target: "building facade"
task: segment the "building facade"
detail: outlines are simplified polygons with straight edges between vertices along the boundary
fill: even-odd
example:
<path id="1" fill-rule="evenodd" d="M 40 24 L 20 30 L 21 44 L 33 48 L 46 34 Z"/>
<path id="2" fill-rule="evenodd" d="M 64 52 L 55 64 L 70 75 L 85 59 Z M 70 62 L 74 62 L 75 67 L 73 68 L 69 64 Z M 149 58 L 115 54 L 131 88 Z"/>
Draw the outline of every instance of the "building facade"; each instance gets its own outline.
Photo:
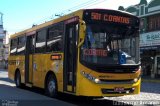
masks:
<path id="1" fill-rule="evenodd" d="M 3 15 L 0 11 L 0 68 L 6 68 L 7 59 L 9 59 L 5 56 L 8 54 L 6 54 L 8 50 L 5 48 L 7 47 L 6 44 L 6 30 L 4 30 L 3 25 Z"/>
<path id="2" fill-rule="evenodd" d="M 140 0 L 140 3 L 136 5 L 128 6 L 130 7 L 125 8 L 122 6 L 119 7 L 119 10 L 121 10 L 129 12 L 139 17 L 140 17 L 141 22 L 140 23 L 140 50 L 142 70 L 142 74 L 145 76 L 149 76 L 153 78 L 160 78 L 160 0 L 152 0 L 149 2 L 146 1 L 148 0 Z"/>

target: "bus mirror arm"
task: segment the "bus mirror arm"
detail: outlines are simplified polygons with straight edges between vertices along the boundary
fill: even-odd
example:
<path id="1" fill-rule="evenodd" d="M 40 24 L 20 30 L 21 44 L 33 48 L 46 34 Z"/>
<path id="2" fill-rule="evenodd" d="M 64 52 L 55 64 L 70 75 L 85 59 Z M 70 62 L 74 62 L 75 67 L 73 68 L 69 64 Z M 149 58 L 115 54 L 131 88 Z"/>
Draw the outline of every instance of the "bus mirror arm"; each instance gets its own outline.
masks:
<path id="1" fill-rule="evenodd" d="M 79 19 L 79 23 L 83 30 L 86 31 L 86 24 L 84 20 Z"/>
<path id="2" fill-rule="evenodd" d="M 78 47 L 80 47 L 84 42 L 84 38 L 83 40 L 79 42 Z"/>
<path id="3" fill-rule="evenodd" d="M 79 42 L 78 47 L 79 47 L 83 44 L 85 37 L 86 29 L 86 25 L 85 21 L 84 21 L 80 19 L 79 20 L 80 31 L 79 34 Z"/>

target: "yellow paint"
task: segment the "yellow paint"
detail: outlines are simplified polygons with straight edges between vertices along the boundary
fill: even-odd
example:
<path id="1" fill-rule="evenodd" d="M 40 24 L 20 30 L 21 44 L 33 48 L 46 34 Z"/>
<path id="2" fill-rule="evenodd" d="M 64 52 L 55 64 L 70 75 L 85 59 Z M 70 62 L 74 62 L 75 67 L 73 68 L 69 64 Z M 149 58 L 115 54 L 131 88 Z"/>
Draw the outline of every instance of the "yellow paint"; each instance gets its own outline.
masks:
<path id="1" fill-rule="evenodd" d="M 119 96 L 121 95 L 122 97 L 122 94 L 102 94 L 101 90 L 102 88 L 105 89 L 114 89 L 116 87 L 132 88 L 133 88 L 134 86 L 135 90 L 133 94 L 139 94 L 140 92 L 140 87 L 141 81 L 140 79 L 137 83 L 131 84 L 97 84 L 88 80 L 89 79 L 85 78 L 81 75 L 79 75 L 79 79 L 78 80 L 77 85 L 81 85 L 79 87 L 79 89 L 77 89 L 78 93 L 77 91 L 76 95 L 87 96 Z M 119 79 L 122 80 L 120 79 L 121 75 L 119 75 Z"/>
<path id="2" fill-rule="evenodd" d="M 140 70 L 135 73 L 129 74 L 119 74 L 103 73 L 99 73 L 91 70 L 87 68 L 79 63 L 79 68 L 77 69 L 79 69 L 77 73 L 77 84 L 76 95 L 87 96 L 120 96 L 125 95 L 123 94 L 102 94 L 101 90 L 102 88 L 109 89 L 114 89 L 116 87 L 133 88 L 134 86 L 135 90 L 133 94 L 139 94 L 140 92 L 141 79 L 139 79 L 136 83 L 132 84 L 97 84 L 93 82 L 92 82 L 86 78 L 81 74 L 81 71 L 85 71 L 85 73 L 88 73 L 93 76 L 97 78 L 100 78 L 97 76 L 102 76 L 100 75 L 106 76 L 110 76 L 102 79 L 118 80 L 133 79 L 139 77 L 140 73 Z M 130 95 L 132 94 L 124 94 L 126 95 Z"/>
<path id="3" fill-rule="evenodd" d="M 33 81 L 33 57 L 32 53 L 29 57 L 29 82 L 32 83 Z"/>
<path id="4" fill-rule="evenodd" d="M 17 56 L 13 55 L 8 57 L 10 58 L 8 59 L 9 63 L 8 71 L 8 75 L 10 79 L 14 80 L 15 73 L 16 69 L 19 69 L 20 70 L 21 78 L 22 83 L 24 83 L 25 79 L 25 68 L 24 70 L 25 64 L 25 57 L 23 55 L 19 55 Z"/>

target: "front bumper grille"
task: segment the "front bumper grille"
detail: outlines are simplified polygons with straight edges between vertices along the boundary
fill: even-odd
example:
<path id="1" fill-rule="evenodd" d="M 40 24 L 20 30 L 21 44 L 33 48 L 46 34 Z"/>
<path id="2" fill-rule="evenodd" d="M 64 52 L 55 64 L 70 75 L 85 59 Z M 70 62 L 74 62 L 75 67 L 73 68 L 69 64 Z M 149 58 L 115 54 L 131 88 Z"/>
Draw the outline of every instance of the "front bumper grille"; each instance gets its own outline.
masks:
<path id="1" fill-rule="evenodd" d="M 101 83 L 108 84 L 125 84 L 123 83 L 127 84 L 131 84 L 135 83 L 134 80 L 135 79 L 122 80 L 112 80 L 104 79 L 100 79 Z"/>

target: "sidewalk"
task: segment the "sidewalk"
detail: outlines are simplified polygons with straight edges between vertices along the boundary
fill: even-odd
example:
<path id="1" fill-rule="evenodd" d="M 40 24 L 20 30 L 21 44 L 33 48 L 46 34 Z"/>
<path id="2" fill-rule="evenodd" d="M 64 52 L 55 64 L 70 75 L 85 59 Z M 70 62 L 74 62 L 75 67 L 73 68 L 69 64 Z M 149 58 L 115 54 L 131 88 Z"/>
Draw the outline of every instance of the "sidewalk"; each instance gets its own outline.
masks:
<path id="1" fill-rule="evenodd" d="M 145 76 L 140 77 L 142 78 L 142 82 L 149 82 L 156 83 L 160 83 L 160 78 L 153 78 L 146 76 Z"/>

